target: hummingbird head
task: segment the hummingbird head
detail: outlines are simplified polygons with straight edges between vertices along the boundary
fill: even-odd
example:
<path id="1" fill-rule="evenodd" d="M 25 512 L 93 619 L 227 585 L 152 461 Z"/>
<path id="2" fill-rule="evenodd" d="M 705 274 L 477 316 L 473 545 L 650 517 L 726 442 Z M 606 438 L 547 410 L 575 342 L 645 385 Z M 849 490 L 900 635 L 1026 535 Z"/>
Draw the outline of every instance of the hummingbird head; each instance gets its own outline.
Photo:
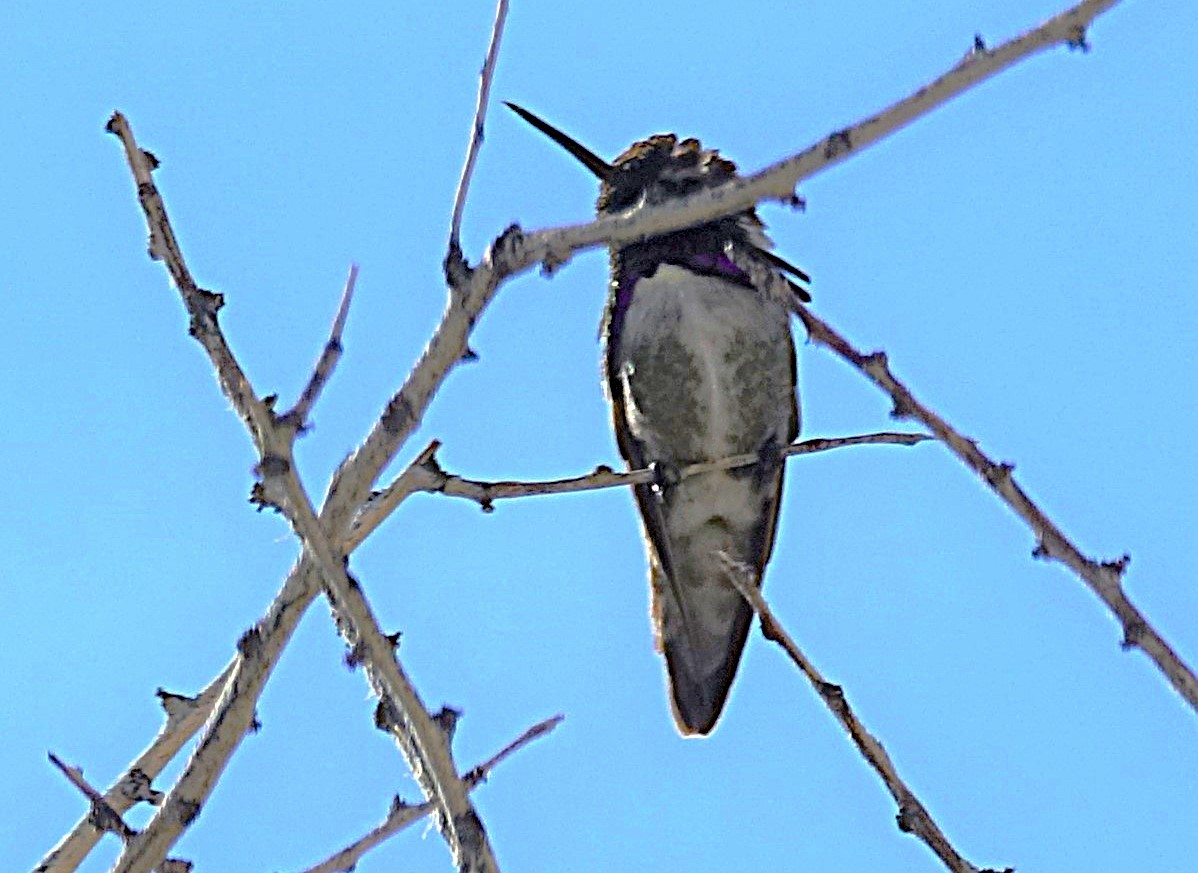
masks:
<path id="1" fill-rule="evenodd" d="M 735 177 L 737 168 L 734 163 L 721 157 L 717 151 L 703 149 L 699 141 L 692 138 L 680 140 L 673 134 L 659 134 L 634 144 L 616 159 L 602 185 L 597 205 L 598 213 L 619 212 L 641 204 L 655 205 L 685 196 L 707 187 L 715 187 Z"/>
<path id="2" fill-rule="evenodd" d="M 717 151 L 703 149 L 699 141 L 692 138 L 681 140 L 673 134 L 659 134 L 634 144 L 609 164 L 574 139 L 518 105 L 508 102 L 507 106 L 521 117 L 563 147 L 597 177 L 601 183 L 596 209 L 600 214 L 618 212 L 640 205 L 655 205 L 685 196 L 705 187 L 714 187 L 736 176 L 735 163 L 721 157 Z"/>
<path id="3" fill-rule="evenodd" d="M 736 177 L 736 165 L 714 150 L 704 149 L 698 140 L 691 138 L 680 140 L 673 134 L 659 134 L 635 143 L 610 164 L 569 136 L 522 107 L 505 101 L 511 110 L 563 147 L 601 181 L 596 211 L 601 215 L 621 212 L 643 205 L 652 206 L 684 197 L 701 189 L 716 187 Z M 808 283 L 811 279 L 805 272 L 770 252 L 772 245 L 763 233 L 763 225 L 752 208 L 698 228 L 681 231 L 663 238 L 676 245 L 681 237 L 714 234 L 719 238 L 743 241 L 773 268 Z M 788 281 L 796 296 L 805 303 L 811 299 L 807 290 Z"/>

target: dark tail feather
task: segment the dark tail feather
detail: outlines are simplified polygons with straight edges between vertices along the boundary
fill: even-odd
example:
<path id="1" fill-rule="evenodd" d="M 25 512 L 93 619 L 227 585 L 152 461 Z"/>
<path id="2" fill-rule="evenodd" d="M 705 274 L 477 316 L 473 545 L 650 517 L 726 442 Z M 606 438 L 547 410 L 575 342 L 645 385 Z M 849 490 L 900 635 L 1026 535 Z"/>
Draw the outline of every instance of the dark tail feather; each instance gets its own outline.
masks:
<path id="1" fill-rule="evenodd" d="M 753 612 L 749 604 L 742 602 L 738 608 L 726 645 L 725 655 L 714 669 L 700 673 L 695 667 L 703 661 L 696 657 L 685 634 L 664 644 L 672 711 L 679 731 L 684 735 L 707 736 L 714 728 L 723 710 L 744 649 Z"/>

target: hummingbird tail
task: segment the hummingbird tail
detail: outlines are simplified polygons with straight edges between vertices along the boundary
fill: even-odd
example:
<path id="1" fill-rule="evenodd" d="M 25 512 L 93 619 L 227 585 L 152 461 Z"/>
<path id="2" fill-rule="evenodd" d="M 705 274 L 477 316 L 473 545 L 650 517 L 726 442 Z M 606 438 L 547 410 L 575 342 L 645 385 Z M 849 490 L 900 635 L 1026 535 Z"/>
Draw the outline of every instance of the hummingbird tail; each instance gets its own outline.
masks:
<path id="1" fill-rule="evenodd" d="M 655 573 L 655 609 L 660 611 L 660 627 L 679 627 L 683 632 L 663 634 L 660 643 L 666 662 L 672 711 L 679 731 L 684 735 L 705 736 L 712 731 L 724 707 L 743 652 L 753 614 L 751 608 L 720 573 L 713 573 L 714 567 L 708 567 L 706 577 L 696 586 L 680 578 L 681 585 L 669 586 L 659 571 Z M 685 611 L 675 601 L 674 591 L 679 591 L 686 600 Z"/>

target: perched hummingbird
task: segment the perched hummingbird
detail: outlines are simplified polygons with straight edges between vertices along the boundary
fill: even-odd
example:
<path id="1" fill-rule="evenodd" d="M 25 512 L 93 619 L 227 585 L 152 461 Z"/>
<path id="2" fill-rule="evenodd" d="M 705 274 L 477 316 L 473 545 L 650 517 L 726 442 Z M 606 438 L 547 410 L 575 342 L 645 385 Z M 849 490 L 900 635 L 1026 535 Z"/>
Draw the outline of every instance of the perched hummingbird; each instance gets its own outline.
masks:
<path id="1" fill-rule="evenodd" d="M 658 648 L 665 655 L 673 714 L 682 735 L 709 734 L 721 714 L 745 644 L 753 612 L 731 582 L 729 561 L 748 569 L 759 587 L 773 547 L 784 477 L 783 450 L 799 432 L 795 353 L 786 301 L 750 278 L 748 266 L 807 301 L 807 292 L 780 276 L 783 271 L 809 282 L 804 272 L 770 253 L 762 223 L 752 209 L 713 222 L 611 249 L 609 294 L 603 321 L 604 373 L 618 448 L 632 469 L 652 467 L 659 472 L 655 484 L 634 487 L 643 524 L 650 568 L 651 612 Z M 730 180 L 736 175 L 736 165 L 693 140 L 665 133 L 634 144 L 610 164 L 527 110 L 508 102 L 509 107 L 576 157 L 601 180 L 596 212 L 601 216 L 663 203 Z M 759 457 L 755 465 L 681 476 L 686 466 L 752 452 Z"/>

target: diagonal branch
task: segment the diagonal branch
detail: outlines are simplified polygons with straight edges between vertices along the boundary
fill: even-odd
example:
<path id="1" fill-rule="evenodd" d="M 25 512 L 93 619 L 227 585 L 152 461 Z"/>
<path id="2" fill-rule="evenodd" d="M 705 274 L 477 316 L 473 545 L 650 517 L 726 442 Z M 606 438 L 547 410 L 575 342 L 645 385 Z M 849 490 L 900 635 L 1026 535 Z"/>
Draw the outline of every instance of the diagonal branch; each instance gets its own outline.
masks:
<path id="1" fill-rule="evenodd" d="M 233 665 L 229 664 L 197 697 L 189 698 L 159 690 L 158 694 L 166 714 L 166 722 L 158 735 L 103 796 L 104 803 L 120 816 L 142 798 L 142 792 L 129 790 L 133 786 L 153 782 L 183 746 L 206 722 L 233 673 Z M 66 873 L 77 868 L 98 842 L 103 833 L 90 824 L 90 816 L 84 816 L 76 825 L 42 860 L 34 869 L 34 873 Z"/>
<path id="2" fill-rule="evenodd" d="M 730 579 L 760 618 L 763 635 L 768 639 L 778 643 L 809 681 L 827 707 L 841 724 L 868 763 L 878 774 L 894 798 L 899 808 L 897 823 L 900 830 L 914 834 L 926 843 L 952 873 L 979 873 L 978 869 L 958 853 L 918 798 L 902 779 L 881 743 L 866 729 L 849 705 L 842 687 L 827 681 L 776 619 L 755 583 L 755 575 L 750 568 L 724 556 Z"/>
<path id="3" fill-rule="evenodd" d="M 918 400 L 891 371 L 885 352 L 863 354 L 825 322 L 796 302 L 794 310 L 805 325 L 812 340 L 829 348 L 863 373 L 894 400 L 894 417 L 919 421 L 985 482 L 1032 530 L 1038 541 L 1033 556 L 1063 562 L 1096 594 L 1121 623 L 1124 635 L 1123 648 L 1138 647 L 1144 651 L 1192 708 L 1198 711 L 1198 677 L 1132 603 L 1123 590 L 1121 580 L 1130 559 L 1127 555 L 1115 561 L 1098 562 L 1084 555 L 1029 497 L 1013 478 L 1013 465 L 995 462 L 980 449 L 976 442 L 964 436 Z"/>
<path id="4" fill-rule="evenodd" d="M 309 381 L 294 407 L 282 416 L 300 430 L 306 428 L 309 416 L 321 392 L 328 382 L 342 354 L 342 337 L 354 291 L 358 274 L 358 264 L 351 264 L 341 300 L 331 329 L 329 338 L 314 368 Z"/>
<path id="5" fill-rule="evenodd" d="M 343 557 L 331 545 L 340 535 L 330 536 L 319 521 L 295 473 L 291 450 L 300 423 L 274 416 L 270 402 L 259 399 L 229 349 L 215 316 L 220 300 L 196 287 L 173 234 L 163 201 L 150 176 L 157 162 L 138 146 L 126 118 L 116 112 L 108 128 L 122 140 L 151 233 L 151 252 L 166 262 L 191 316 L 191 332 L 208 352 L 222 387 L 246 424 L 261 458 L 257 470 L 262 480 L 255 489 L 255 501 L 284 509 L 305 546 L 305 559 L 314 572 L 294 574 L 292 578 L 306 582 L 306 591 L 285 601 L 302 605 L 287 612 L 294 622 L 318 592 L 317 579 L 326 586 L 339 628 L 367 670 L 373 686 L 387 707 L 400 715 L 391 722 L 409 765 L 429 798 L 437 801 L 443 812 L 438 821 L 460 870 L 498 870 L 482 824 L 454 767 L 448 738 L 432 720 L 400 668 L 391 647 L 377 625 L 356 583 L 348 576 Z M 277 647 L 263 656 L 262 624 L 242 637 L 227 704 L 217 709 L 185 770 L 145 830 L 129 840 L 115 868 L 118 873 L 144 873 L 158 865 L 186 827 L 196 818 L 234 750 L 252 724 L 255 702 L 294 625 L 270 624 Z"/>
<path id="6" fill-rule="evenodd" d="M 408 804 L 396 797 L 384 822 L 359 839 L 315 866 L 307 869 L 304 873 L 336 873 L 353 870 L 368 851 L 436 810 L 436 805 L 428 801 L 415 805 Z M 565 717 L 558 714 L 533 726 L 491 758 L 471 769 L 462 779 L 471 791 L 484 782 L 495 767 L 512 754 L 537 738 L 551 732 Z"/>
<path id="7" fill-rule="evenodd" d="M 468 797 L 470 788 L 459 775 L 451 750 L 451 733 L 433 719 L 396 657 L 394 642 L 382 632 L 358 583 L 350 576 L 344 556 L 333 547 L 297 475 L 288 442 L 275 447 L 284 463 L 272 464 L 262 480 L 264 493 L 277 486 L 284 494 L 276 504 L 292 524 L 296 534 L 319 569 L 339 629 L 350 648 L 354 662 L 363 664 L 372 688 L 380 699 L 380 726 L 386 728 L 398 742 L 409 767 L 440 813 L 437 821 L 460 871 L 498 871 L 499 867 L 482 822 Z"/>

